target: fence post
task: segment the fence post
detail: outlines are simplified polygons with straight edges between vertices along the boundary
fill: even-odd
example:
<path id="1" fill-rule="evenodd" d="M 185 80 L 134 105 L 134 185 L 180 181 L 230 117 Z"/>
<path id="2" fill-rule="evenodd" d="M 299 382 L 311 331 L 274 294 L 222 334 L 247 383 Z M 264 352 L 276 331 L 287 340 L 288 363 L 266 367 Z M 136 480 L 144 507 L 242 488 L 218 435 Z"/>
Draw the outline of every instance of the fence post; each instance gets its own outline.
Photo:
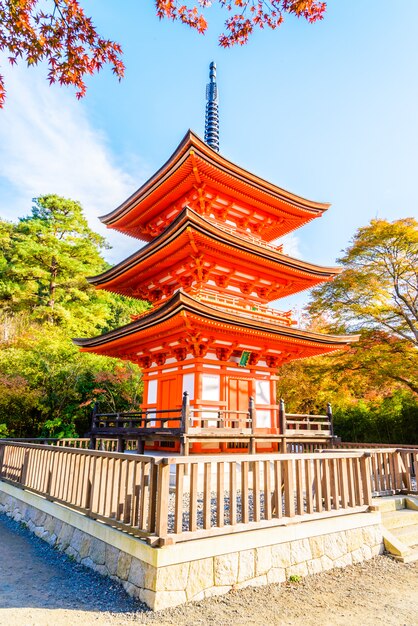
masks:
<path id="1" fill-rule="evenodd" d="M 287 444 L 286 435 L 287 425 L 284 399 L 281 398 L 279 402 L 279 425 L 281 433 L 283 437 L 280 445 L 282 454 L 287 452 Z"/>
<path id="2" fill-rule="evenodd" d="M 365 452 L 363 456 L 360 459 L 360 468 L 362 481 L 363 503 L 370 506 L 372 503 L 371 475 L 371 471 L 370 460 L 371 455 L 369 452 Z"/>
<path id="3" fill-rule="evenodd" d="M 334 433 L 333 416 L 331 403 L 328 402 L 327 405 L 327 409 L 326 413 L 328 418 L 329 424 L 330 434 L 333 439 L 334 437 Z"/>
<path id="4" fill-rule="evenodd" d="M 96 427 L 96 417 L 98 410 L 98 405 L 96 401 L 93 406 L 92 412 L 91 423 L 91 431 L 90 436 L 89 449 L 95 450 L 96 448 L 96 438 L 93 434 L 94 431 Z"/>
<path id="5" fill-rule="evenodd" d="M 1 443 L 0 441 L 0 477 L 3 473 L 3 467 L 5 448 L 6 444 L 3 440 Z"/>
<path id="6" fill-rule="evenodd" d="M 182 406 L 181 413 L 181 424 L 180 447 L 180 454 L 185 456 L 189 456 L 189 447 L 188 434 L 190 422 L 190 418 L 191 412 L 189 395 L 187 391 L 184 391 L 183 396 Z"/>
<path id="7" fill-rule="evenodd" d="M 190 413 L 190 401 L 188 392 L 184 390 L 183 396 L 181 414 L 181 430 L 182 434 L 187 434 L 189 429 Z"/>
<path id="8" fill-rule="evenodd" d="M 167 458 L 162 458 L 158 466 L 157 498 L 156 515 L 156 533 L 160 541 L 160 545 L 164 543 L 166 539 L 168 530 L 168 510 L 169 490 L 170 470 L 170 466 Z"/>
<path id="9" fill-rule="evenodd" d="M 249 399 L 248 412 L 249 418 L 251 425 L 251 433 L 253 436 L 255 431 L 256 417 L 255 402 L 253 396 L 250 396 Z M 250 442 L 250 454 L 256 454 L 256 443 L 254 437 L 251 437 Z"/>

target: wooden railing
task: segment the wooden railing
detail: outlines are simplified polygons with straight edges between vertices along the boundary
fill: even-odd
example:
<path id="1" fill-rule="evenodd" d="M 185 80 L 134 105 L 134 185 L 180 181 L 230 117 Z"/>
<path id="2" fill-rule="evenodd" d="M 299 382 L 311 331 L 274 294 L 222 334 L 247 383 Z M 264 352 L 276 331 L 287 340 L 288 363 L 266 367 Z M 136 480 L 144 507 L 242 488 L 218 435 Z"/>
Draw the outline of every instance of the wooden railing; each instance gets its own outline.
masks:
<path id="1" fill-rule="evenodd" d="M 0 478 L 4 481 L 12 483 L 81 512 L 93 518 L 98 519 L 136 535 L 148 537 L 155 534 L 156 467 L 154 458 L 135 455 L 130 455 L 32 444 L 10 443 L 0 442 Z"/>
<path id="2" fill-rule="evenodd" d="M 411 493 L 417 493 L 418 451 L 418 446 L 412 447 L 403 446 L 401 447 L 392 447 L 387 446 L 379 447 L 367 448 L 367 453 L 370 457 L 370 472 L 371 488 L 373 495 L 379 496 L 393 494 L 403 491 Z M 322 449 L 322 453 L 346 453 L 345 448 L 341 447 L 336 450 Z M 367 443 L 362 445 L 366 447 Z"/>
<path id="3" fill-rule="evenodd" d="M 76 448 L 85 449 L 89 448 L 90 438 L 55 438 L 51 437 L 23 438 L 14 438 L 14 437 L 9 439 L 11 441 L 21 443 L 51 445 Z"/>
<path id="4" fill-rule="evenodd" d="M 289 436 L 295 435 L 297 432 L 312 436 L 322 436 L 334 437 L 332 408 L 330 403 L 327 404 L 327 411 L 325 415 L 297 414 L 287 413 L 285 407 L 285 403 L 282 398 L 279 403 L 279 416 L 281 427 L 281 431 L 284 435 Z"/>
<path id="5" fill-rule="evenodd" d="M 145 538 L 151 543 L 161 544 L 272 526 L 367 510 L 371 503 L 371 469 L 370 454 L 356 451 L 292 455 L 260 455 L 180 457 L 155 458 L 150 456 L 113 453 L 45 445 L 25 444 L 1 440 L 0 445 L 0 479 L 36 493 L 113 526 Z"/>

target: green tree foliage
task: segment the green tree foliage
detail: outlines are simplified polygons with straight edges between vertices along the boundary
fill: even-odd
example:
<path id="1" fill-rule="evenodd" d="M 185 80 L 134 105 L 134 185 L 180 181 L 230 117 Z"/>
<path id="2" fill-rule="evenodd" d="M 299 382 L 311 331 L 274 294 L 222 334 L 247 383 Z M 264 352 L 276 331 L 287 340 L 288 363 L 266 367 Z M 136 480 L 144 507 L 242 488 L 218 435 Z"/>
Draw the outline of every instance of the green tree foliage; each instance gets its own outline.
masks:
<path id="1" fill-rule="evenodd" d="M 104 239 L 89 228 L 79 203 L 53 195 L 48 195 L 36 199 L 30 216 L 19 220 L 16 225 L 0 221 L 0 240 L 2 251 L 0 255 L 0 301 L 4 318 L 14 316 L 19 313 L 29 317 L 30 321 L 64 327 L 69 333 L 90 335 L 129 321 L 129 314 L 142 311 L 144 303 L 126 300 L 103 291 L 97 291 L 87 282 L 86 277 L 96 275 L 104 271 L 107 266 L 100 253 L 107 247 Z"/>
<path id="2" fill-rule="evenodd" d="M 313 290 L 311 303 L 308 307 L 311 328 L 332 333 L 359 332 L 360 340 L 347 351 L 289 364 L 281 368 L 278 395 L 285 398 L 290 412 L 323 412 L 326 401 L 331 401 L 334 407 L 336 433 L 345 440 L 354 441 L 418 444 L 418 222 L 410 217 L 392 222 L 384 220 L 372 220 L 370 224 L 358 230 L 351 244 L 339 261 L 345 270 L 336 279 Z"/>
<path id="3" fill-rule="evenodd" d="M 331 312 L 340 327 L 353 332 L 366 328 L 381 330 L 416 347 L 418 346 L 418 222 L 411 217 L 390 222 L 380 219 L 372 220 L 370 224 L 358 230 L 350 246 L 338 261 L 344 268 L 343 273 L 334 280 L 319 287 L 313 291 L 313 299 L 309 309 L 311 314 Z"/>
<path id="4" fill-rule="evenodd" d="M 111 411 L 136 407 L 141 400 L 142 384 L 139 367 L 102 356 L 81 353 L 71 341 L 71 337 L 96 335 L 129 322 L 131 314 L 142 312 L 147 304 L 93 289 L 85 277 L 101 273 L 107 266 L 100 253 L 106 246 L 104 239 L 89 228 L 79 203 L 52 195 L 37 198 L 30 217 L 23 218 L 16 224 L 0 222 L 0 305 L 0 435 L 25 436 L 71 436 L 88 431 L 91 407 L 98 400 L 103 410 Z"/>

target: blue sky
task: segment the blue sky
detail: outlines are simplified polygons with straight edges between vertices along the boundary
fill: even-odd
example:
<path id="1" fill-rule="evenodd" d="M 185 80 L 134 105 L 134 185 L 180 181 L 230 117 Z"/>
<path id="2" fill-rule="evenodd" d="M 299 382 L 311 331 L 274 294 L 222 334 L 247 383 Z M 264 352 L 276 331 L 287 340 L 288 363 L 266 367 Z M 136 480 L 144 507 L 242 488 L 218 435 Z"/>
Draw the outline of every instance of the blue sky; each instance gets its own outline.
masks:
<path id="1" fill-rule="evenodd" d="M 45 67 L 10 69 L 0 60 L 8 91 L 6 107 L 0 114 L 0 204 L 2 217 L 13 220 L 30 212 L 32 197 L 53 192 L 81 200 L 93 229 L 104 232 L 97 218 L 112 210 L 149 177 L 171 154 L 189 127 L 202 136 L 204 124 L 205 90 L 210 60 L 217 61 L 221 122 L 221 153 L 229 159 L 288 190 L 314 200 L 333 203 L 324 217 L 298 230 L 288 243 L 290 254 L 324 265 L 332 265 L 358 228 L 374 217 L 393 219 L 418 215 L 417 167 L 418 135 L 418 2 L 398 3 L 387 0 L 330 0 L 324 21 L 313 25 L 289 17 L 279 30 L 258 32 L 247 46 L 222 51 L 217 44 L 217 35 L 222 27 L 222 12 L 213 8 L 207 13 L 211 26 L 204 38 L 182 25 L 156 19 L 153 1 L 84 0 L 83 4 L 102 34 L 123 44 L 126 78 L 119 84 L 108 70 L 88 80 L 88 97 L 76 102 L 71 89 L 47 86 Z M 137 241 L 105 232 L 113 247 L 107 254 L 109 261 L 116 262 L 138 247 Z M 306 296 L 291 301 L 301 304 Z M 282 309 L 289 303 L 278 303 Z"/>

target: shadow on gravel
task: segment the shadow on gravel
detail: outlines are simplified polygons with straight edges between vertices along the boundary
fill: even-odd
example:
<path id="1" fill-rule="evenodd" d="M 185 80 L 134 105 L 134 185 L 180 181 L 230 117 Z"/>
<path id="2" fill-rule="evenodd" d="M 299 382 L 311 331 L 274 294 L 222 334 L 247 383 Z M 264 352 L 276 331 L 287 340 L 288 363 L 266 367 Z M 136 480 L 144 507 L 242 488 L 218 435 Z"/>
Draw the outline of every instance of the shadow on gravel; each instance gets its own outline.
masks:
<path id="1" fill-rule="evenodd" d="M 129 597 L 120 585 L 74 562 L 31 533 L 22 525 L 0 513 L 0 609 L 11 608 L 31 608 L 64 609 L 120 613 L 149 612 L 147 606 Z"/>

